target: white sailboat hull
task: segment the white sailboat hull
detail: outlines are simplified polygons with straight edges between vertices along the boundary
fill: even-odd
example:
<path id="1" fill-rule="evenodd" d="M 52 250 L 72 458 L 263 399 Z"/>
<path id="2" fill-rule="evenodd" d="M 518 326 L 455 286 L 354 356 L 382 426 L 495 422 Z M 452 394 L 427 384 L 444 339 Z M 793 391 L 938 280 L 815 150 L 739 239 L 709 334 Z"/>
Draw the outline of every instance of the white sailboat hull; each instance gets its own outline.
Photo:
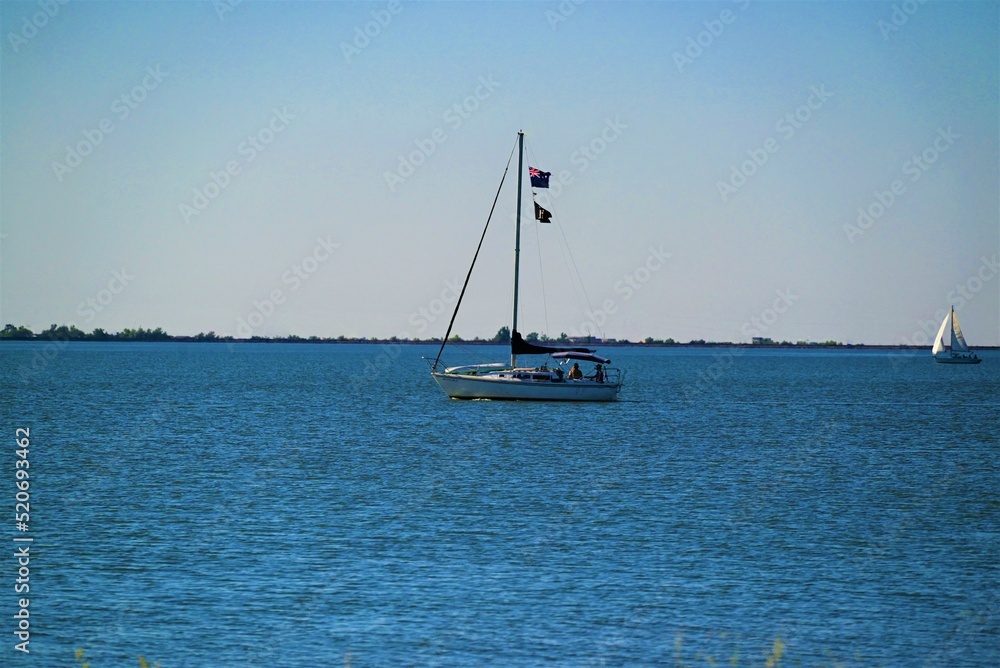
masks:
<path id="1" fill-rule="evenodd" d="M 547 401 L 575 401 L 608 402 L 617 400 L 621 383 L 600 383 L 590 380 L 543 381 L 525 380 L 492 376 L 473 376 L 461 374 L 431 373 L 435 380 L 451 399 L 532 400 Z"/>
<path id="2" fill-rule="evenodd" d="M 934 358 L 937 363 L 946 364 L 977 364 L 982 361 L 980 358 L 971 356 L 967 353 L 954 353 L 946 351 L 945 352 L 935 355 Z"/>

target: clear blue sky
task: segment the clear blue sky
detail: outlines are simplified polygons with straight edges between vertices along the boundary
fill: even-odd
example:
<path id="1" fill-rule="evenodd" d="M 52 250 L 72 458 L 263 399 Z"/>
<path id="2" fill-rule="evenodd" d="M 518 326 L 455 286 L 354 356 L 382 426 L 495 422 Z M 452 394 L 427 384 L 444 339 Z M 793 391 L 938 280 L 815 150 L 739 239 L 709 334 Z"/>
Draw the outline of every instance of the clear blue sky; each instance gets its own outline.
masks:
<path id="1" fill-rule="evenodd" d="M 161 326 L 171 333 L 349 336 L 442 336 L 454 282 L 463 279 L 518 129 L 525 130 L 531 164 L 571 180 L 548 204 L 558 225 L 537 225 L 524 201 L 522 332 L 581 331 L 592 306 L 606 336 L 748 341 L 752 334 L 791 340 L 897 343 L 937 327 L 939 312 L 955 303 L 971 345 L 1000 345 L 1000 148 L 998 4 L 994 2 L 503 2 L 223 2 L 2 3 L 0 55 L 2 322 L 41 328 L 70 321 L 85 330 Z M 510 318 L 514 191 L 506 189 L 455 330 L 460 336 L 491 335 Z M 567 240 L 590 304 L 575 284 L 562 239 Z"/>

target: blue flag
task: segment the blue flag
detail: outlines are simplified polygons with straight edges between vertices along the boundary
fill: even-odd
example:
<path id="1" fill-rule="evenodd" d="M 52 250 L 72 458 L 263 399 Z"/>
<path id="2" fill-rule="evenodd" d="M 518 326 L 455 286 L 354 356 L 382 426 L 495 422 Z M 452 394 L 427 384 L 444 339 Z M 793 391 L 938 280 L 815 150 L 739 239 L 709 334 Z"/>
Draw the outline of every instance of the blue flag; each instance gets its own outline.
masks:
<path id="1" fill-rule="evenodd" d="M 552 174 L 548 172 L 543 172 L 536 168 L 529 166 L 529 174 L 531 186 L 539 188 L 549 188 L 549 178 Z"/>

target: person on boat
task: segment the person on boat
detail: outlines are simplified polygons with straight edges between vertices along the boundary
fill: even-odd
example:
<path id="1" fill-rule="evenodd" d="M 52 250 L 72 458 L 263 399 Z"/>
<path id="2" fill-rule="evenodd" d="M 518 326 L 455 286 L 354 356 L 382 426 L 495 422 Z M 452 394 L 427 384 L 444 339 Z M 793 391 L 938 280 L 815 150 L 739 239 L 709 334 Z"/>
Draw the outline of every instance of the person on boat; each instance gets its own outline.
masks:
<path id="1" fill-rule="evenodd" d="M 574 364 L 567 377 L 571 380 L 579 380 L 583 378 L 583 375 L 578 363 L 574 363 Z"/>
<path id="2" fill-rule="evenodd" d="M 599 383 L 603 383 L 605 380 L 605 373 L 603 369 L 601 364 L 597 364 L 595 370 L 593 374 L 587 377 L 588 379 L 592 379 Z"/>

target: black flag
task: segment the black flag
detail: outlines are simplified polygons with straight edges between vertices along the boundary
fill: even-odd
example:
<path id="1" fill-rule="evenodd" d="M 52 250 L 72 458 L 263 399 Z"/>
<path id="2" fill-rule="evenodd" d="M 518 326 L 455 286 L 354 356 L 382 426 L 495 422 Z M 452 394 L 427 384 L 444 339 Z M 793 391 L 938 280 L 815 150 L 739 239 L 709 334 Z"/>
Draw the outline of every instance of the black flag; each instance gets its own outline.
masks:
<path id="1" fill-rule="evenodd" d="M 535 202 L 534 205 L 535 213 L 535 217 L 539 222 L 544 223 L 550 223 L 552 213 L 542 207 Z"/>

